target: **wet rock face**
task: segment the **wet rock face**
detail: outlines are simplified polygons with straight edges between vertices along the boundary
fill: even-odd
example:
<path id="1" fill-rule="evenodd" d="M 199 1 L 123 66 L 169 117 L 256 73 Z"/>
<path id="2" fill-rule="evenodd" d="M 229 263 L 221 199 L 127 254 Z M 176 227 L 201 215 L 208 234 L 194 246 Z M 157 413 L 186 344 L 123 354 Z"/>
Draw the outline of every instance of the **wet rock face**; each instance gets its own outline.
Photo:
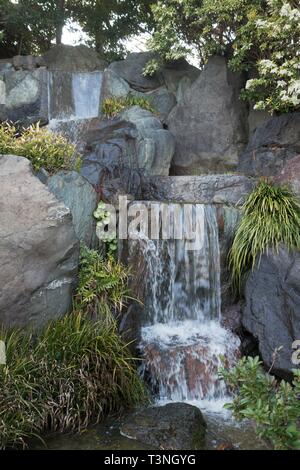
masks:
<path id="1" fill-rule="evenodd" d="M 283 347 L 276 358 L 273 371 L 279 375 L 286 378 L 296 366 L 292 361 L 293 350 L 292 345 L 295 340 L 299 340 L 300 336 L 300 255 L 296 252 L 289 252 L 284 248 L 280 248 L 279 253 L 271 252 L 267 255 L 262 255 L 261 262 L 254 271 L 250 273 L 246 283 L 245 294 L 246 305 L 243 312 L 242 321 L 244 327 L 258 339 L 260 353 L 265 364 L 270 367 L 273 362 L 273 353 L 277 348 Z"/>
<path id="2" fill-rule="evenodd" d="M 64 204 L 58 201 L 33 173 L 30 163 L 26 158 L 12 156 L 0 156 L 0 324 L 8 327 L 32 324 L 38 326 L 65 313 L 71 307 L 73 290 L 76 284 L 79 249 L 79 243 L 73 228 L 71 214 Z"/>
<path id="3" fill-rule="evenodd" d="M 205 443 L 206 423 L 200 410 L 194 406 L 183 403 L 171 403 L 161 407 L 153 407 L 139 411 L 128 417 L 120 429 L 122 435 L 160 449 L 171 450 L 193 450 L 202 449 Z"/>
<path id="4" fill-rule="evenodd" d="M 170 130 L 176 138 L 176 144 L 175 153 L 172 164 L 172 175 L 198 175 L 202 173 L 214 173 L 230 171 L 236 169 L 239 155 L 243 150 L 246 144 L 248 135 L 248 119 L 246 106 L 240 99 L 240 92 L 243 85 L 243 79 L 239 74 L 235 74 L 228 70 L 225 58 L 220 57 L 212 57 L 209 61 L 199 77 L 185 93 L 182 99 L 169 115 L 167 122 Z"/>
<path id="5" fill-rule="evenodd" d="M 200 332 L 200 327 L 198 337 L 193 344 L 176 344 L 176 339 L 174 336 L 174 345 L 169 347 L 167 351 L 162 345 L 157 342 L 148 343 L 140 345 L 145 359 L 145 366 L 148 374 L 151 378 L 151 385 L 154 392 L 157 389 L 159 391 L 163 390 L 168 398 L 176 395 L 179 389 L 187 395 L 183 397 L 179 395 L 177 399 L 200 400 L 209 397 L 212 391 L 221 393 L 222 389 L 218 375 L 218 371 L 221 366 L 221 364 L 217 354 L 212 354 L 211 350 L 210 339 Z M 228 367 L 232 367 L 240 356 L 238 345 L 234 351 L 226 351 L 224 359 Z"/>
<path id="6" fill-rule="evenodd" d="M 239 160 L 238 170 L 248 175 L 261 176 L 274 176 L 279 174 L 288 161 L 300 153 L 300 112 L 281 115 L 277 117 L 271 118 L 257 127 L 244 152 L 240 155 Z"/>

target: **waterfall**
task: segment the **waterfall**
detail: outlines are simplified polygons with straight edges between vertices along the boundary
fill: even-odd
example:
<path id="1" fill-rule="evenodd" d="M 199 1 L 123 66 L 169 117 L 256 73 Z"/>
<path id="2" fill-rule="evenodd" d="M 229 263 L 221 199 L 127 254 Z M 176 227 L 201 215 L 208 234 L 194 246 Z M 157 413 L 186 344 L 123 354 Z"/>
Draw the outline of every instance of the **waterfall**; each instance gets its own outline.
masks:
<path id="1" fill-rule="evenodd" d="M 100 100 L 103 74 L 101 71 L 91 72 L 72 72 L 54 71 L 49 73 L 48 93 L 49 95 L 49 120 L 66 121 L 71 120 L 88 119 L 93 118 L 98 116 L 100 111 Z"/>
<path id="2" fill-rule="evenodd" d="M 143 372 L 149 379 L 153 390 L 159 401 L 194 401 L 201 402 L 201 407 L 215 409 L 226 400 L 227 391 L 225 385 L 218 377 L 218 369 L 221 364 L 222 355 L 230 366 L 237 359 L 239 342 L 231 332 L 224 329 L 220 323 L 221 302 L 220 271 L 220 260 L 216 211 L 214 207 L 209 205 L 198 205 L 197 217 L 202 219 L 199 225 L 203 230 L 201 247 L 196 250 L 188 250 L 188 241 L 184 239 L 154 240 L 142 240 L 141 244 L 148 271 L 146 309 L 146 324 L 142 327 L 140 348 L 144 359 Z"/>

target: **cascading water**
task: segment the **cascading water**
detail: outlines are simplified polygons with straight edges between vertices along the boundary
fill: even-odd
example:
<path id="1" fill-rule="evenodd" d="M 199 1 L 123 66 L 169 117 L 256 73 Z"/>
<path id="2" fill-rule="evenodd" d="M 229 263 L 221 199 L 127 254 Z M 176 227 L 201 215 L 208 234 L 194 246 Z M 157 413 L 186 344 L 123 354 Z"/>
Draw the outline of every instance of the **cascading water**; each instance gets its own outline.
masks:
<path id="1" fill-rule="evenodd" d="M 102 71 L 88 72 L 72 72 L 54 71 L 49 73 L 48 91 L 49 99 L 49 123 L 48 128 L 55 132 L 61 132 L 65 135 L 72 141 L 76 143 L 80 139 L 80 135 L 88 124 L 89 120 L 99 116 L 101 104 L 101 91 L 103 75 Z"/>
<path id="2" fill-rule="evenodd" d="M 183 239 L 155 240 L 146 239 L 141 242 L 148 269 L 148 290 L 146 306 L 147 323 L 142 329 L 140 347 L 144 357 L 144 372 L 148 376 L 159 401 L 201 401 L 201 407 L 216 410 L 222 407 L 227 394 L 225 385 L 218 377 L 218 369 L 221 364 L 220 356 L 223 356 L 229 365 L 234 363 L 238 354 L 239 341 L 231 332 L 224 329 L 220 323 L 221 299 L 220 290 L 220 265 L 217 218 L 215 207 L 207 205 L 198 205 L 197 216 L 203 219 L 199 225 L 203 230 L 201 248 L 194 250 L 188 250 L 188 240 Z"/>

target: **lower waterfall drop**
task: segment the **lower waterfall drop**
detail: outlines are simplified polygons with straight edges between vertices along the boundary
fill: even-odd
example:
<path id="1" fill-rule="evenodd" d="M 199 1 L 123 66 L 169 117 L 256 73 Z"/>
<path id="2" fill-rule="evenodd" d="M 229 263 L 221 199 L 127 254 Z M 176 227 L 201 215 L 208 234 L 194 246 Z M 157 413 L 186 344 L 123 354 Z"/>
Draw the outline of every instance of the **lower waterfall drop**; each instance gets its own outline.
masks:
<path id="1" fill-rule="evenodd" d="M 179 401 L 196 402 L 202 408 L 219 412 L 228 398 L 225 383 L 218 378 L 218 370 L 221 365 L 221 356 L 229 366 L 235 363 L 239 354 L 239 340 L 234 334 L 222 327 L 220 322 L 221 308 L 220 262 L 217 219 L 215 207 L 208 205 L 198 205 L 197 217 L 202 217 L 200 226 L 204 229 L 201 248 L 194 250 L 187 250 L 187 240 L 143 240 L 143 251 L 148 269 L 148 290 L 146 306 L 147 324 L 142 327 L 140 348 L 144 359 L 143 372 L 149 379 L 154 393 L 160 403 L 171 401 Z"/>

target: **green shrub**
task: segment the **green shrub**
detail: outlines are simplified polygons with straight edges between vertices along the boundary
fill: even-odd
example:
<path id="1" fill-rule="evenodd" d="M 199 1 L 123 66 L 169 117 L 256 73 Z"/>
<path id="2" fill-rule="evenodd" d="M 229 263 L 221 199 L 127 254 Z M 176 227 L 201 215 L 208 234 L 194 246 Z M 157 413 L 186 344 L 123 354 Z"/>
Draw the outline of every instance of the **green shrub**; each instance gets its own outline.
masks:
<path id="1" fill-rule="evenodd" d="M 12 154 L 28 158 L 36 171 L 44 167 L 51 175 L 61 169 L 67 170 L 73 168 L 77 169 L 80 162 L 79 156 L 76 152 L 76 147 L 60 134 L 55 134 L 44 128 L 40 128 L 39 124 L 33 125 L 25 129 L 19 134 L 17 128 L 12 124 L 5 122 L 0 125 L 0 154 Z"/>
<path id="2" fill-rule="evenodd" d="M 118 115 L 122 111 L 127 108 L 134 106 L 138 106 L 155 114 L 155 109 L 151 105 L 149 101 L 145 98 L 136 96 L 129 95 L 125 97 L 115 98 L 117 97 L 109 98 L 105 99 L 102 105 L 102 112 L 106 118 L 112 118 Z"/>
<path id="3" fill-rule="evenodd" d="M 236 233 L 229 256 L 233 284 L 236 289 L 240 291 L 242 275 L 248 270 L 252 268 L 263 253 L 270 249 L 278 250 L 280 244 L 284 244 L 288 248 L 300 249 L 300 204 L 296 196 L 288 189 L 274 185 L 262 180 L 248 197 L 243 207 L 243 216 Z"/>
<path id="4" fill-rule="evenodd" d="M 129 293 L 127 285 L 129 270 L 110 256 L 105 260 L 97 251 L 82 247 L 81 252 L 80 264 L 79 281 L 78 289 L 76 297 L 76 302 L 80 308 L 84 308 L 89 314 L 96 315 L 108 311 L 115 310 L 120 312 L 124 304 L 129 297 Z"/>
<path id="5" fill-rule="evenodd" d="M 234 398 L 232 402 L 225 405 L 227 409 L 232 410 L 235 417 L 239 420 L 247 418 L 253 421 L 256 426 L 256 431 L 259 437 L 267 440 L 272 443 L 275 449 L 300 449 L 300 370 L 295 370 L 293 383 L 290 384 L 284 381 L 277 382 L 275 378 L 268 373 L 264 372 L 259 358 L 243 357 L 233 369 L 229 370 L 225 368 L 220 371 L 220 376 L 228 385 L 234 394 Z"/>
<path id="6" fill-rule="evenodd" d="M 127 274 L 123 267 L 110 259 L 106 264 L 96 252 L 84 249 L 82 253 L 79 287 L 72 313 L 50 323 L 36 334 L 26 330 L 0 331 L 0 339 L 6 343 L 7 365 L 0 365 L 0 448 L 26 447 L 30 438 L 40 438 L 46 431 L 61 432 L 79 432 L 88 425 L 96 423 L 107 413 L 138 404 L 147 400 L 146 390 L 136 370 L 136 361 L 131 355 L 118 333 L 117 323 L 110 310 L 111 306 L 120 308 L 126 295 L 126 284 Z"/>

